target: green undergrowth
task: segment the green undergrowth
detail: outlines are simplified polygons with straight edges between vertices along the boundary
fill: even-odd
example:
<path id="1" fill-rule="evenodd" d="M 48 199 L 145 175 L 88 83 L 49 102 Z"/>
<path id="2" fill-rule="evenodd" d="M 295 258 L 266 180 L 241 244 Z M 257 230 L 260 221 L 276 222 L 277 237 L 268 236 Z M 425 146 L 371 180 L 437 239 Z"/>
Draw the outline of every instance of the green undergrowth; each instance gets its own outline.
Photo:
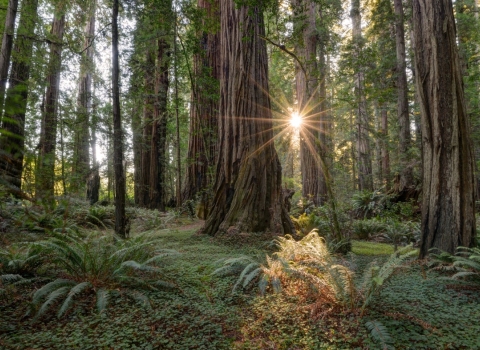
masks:
<path id="1" fill-rule="evenodd" d="M 272 248 L 264 237 L 254 235 L 237 240 L 215 240 L 208 236 L 195 234 L 199 226 L 186 228 L 153 230 L 149 233 L 158 237 L 158 245 L 163 249 L 175 249 L 181 255 L 162 265 L 162 273 L 166 280 L 173 281 L 178 289 L 146 291 L 151 302 L 151 309 L 143 308 L 128 298 L 121 296 L 112 300 L 110 307 L 99 314 L 90 298 L 80 298 L 64 318 L 57 319 L 55 312 L 40 321 L 25 316 L 34 292 L 41 284 L 17 286 L 0 297 L 0 349 L 374 349 L 381 348 L 365 325 L 369 321 L 380 321 L 387 329 L 392 339 L 391 346 L 400 349 L 478 349 L 480 308 L 479 291 L 470 291 L 459 286 L 458 282 L 439 279 L 437 272 L 431 272 L 416 263 L 396 271 L 362 317 L 359 312 L 327 310 L 298 295 L 279 293 L 262 297 L 256 290 L 245 293 L 232 293 L 232 288 L 238 276 L 222 278 L 212 275 L 222 259 L 243 255 L 262 259 Z M 371 260 L 384 261 L 393 250 L 391 245 L 353 241 L 353 254 L 348 255 L 345 263 L 351 265 L 356 274 L 360 275 Z"/>
<path id="2" fill-rule="evenodd" d="M 389 255 L 393 253 L 394 249 L 392 245 L 382 243 L 363 241 L 352 240 L 352 253 L 359 255 L 371 256 L 384 255 Z"/>

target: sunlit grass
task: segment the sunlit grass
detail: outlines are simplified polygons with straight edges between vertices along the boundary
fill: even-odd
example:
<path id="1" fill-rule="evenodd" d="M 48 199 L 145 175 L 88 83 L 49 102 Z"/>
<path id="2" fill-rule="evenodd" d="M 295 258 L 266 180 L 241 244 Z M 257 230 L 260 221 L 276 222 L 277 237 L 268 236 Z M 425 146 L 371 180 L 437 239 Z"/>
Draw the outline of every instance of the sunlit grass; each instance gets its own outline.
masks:
<path id="1" fill-rule="evenodd" d="M 394 251 L 393 245 L 382 243 L 362 241 L 352 240 L 352 252 L 358 255 L 376 256 L 377 255 L 391 255 Z"/>

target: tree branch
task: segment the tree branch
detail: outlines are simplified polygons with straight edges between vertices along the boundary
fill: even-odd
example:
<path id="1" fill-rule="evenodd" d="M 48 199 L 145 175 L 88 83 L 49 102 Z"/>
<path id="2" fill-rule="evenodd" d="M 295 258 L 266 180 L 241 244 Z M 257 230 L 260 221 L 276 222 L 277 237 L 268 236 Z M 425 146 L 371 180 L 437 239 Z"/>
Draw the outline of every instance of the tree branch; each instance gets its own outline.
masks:
<path id="1" fill-rule="evenodd" d="M 259 36 L 260 38 L 279 48 L 288 54 L 296 60 L 299 65 L 305 76 L 305 79 L 307 79 L 307 74 L 305 69 L 302 63 L 298 57 L 291 51 L 287 49 L 286 49 L 285 45 L 279 44 L 278 44 L 267 38 L 260 35 Z"/>

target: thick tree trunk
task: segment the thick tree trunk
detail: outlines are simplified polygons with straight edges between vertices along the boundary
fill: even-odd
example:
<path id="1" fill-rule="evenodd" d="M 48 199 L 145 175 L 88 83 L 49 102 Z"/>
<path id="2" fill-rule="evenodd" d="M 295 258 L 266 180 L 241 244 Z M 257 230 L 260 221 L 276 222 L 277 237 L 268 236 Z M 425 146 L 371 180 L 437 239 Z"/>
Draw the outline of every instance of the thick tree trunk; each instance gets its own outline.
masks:
<path id="1" fill-rule="evenodd" d="M 214 201 L 214 205 L 205 225 L 204 232 L 211 235 L 229 233 L 270 231 L 274 235 L 295 232 L 282 199 L 281 184 L 281 166 L 273 144 L 272 117 L 270 106 L 266 44 L 260 37 L 265 35 L 264 28 L 262 2 L 254 6 L 237 6 L 233 0 L 221 1 L 221 90 L 219 132 L 220 138 Z"/>
<path id="2" fill-rule="evenodd" d="M 36 198 L 49 205 L 53 204 L 54 198 L 55 168 L 55 157 L 56 143 L 58 103 L 61 65 L 62 43 L 65 25 L 65 15 L 62 9 L 57 8 L 55 12 L 55 17 L 52 25 L 51 34 L 53 39 L 50 45 L 50 52 L 47 82 L 47 88 L 45 96 L 45 111 L 43 117 L 43 127 L 41 131 L 40 144 L 40 154 L 38 164 L 38 169 L 36 179 Z"/>
<path id="3" fill-rule="evenodd" d="M 74 162 L 72 171 L 73 175 L 72 184 L 72 191 L 77 192 L 84 190 L 87 177 L 90 171 L 89 142 L 89 122 L 91 110 L 92 92 L 92 86 L 93 56 L 94 52 L 93 41 L 95 33 L 95 3 L 93 3 L 92 8 L 87 12 L 91 14 L 87 22 L 84 32 L 85 38 L 80 71 L 80 75 L 78 88 L 77 109 L 77 114 L 75 128 Z"/>
<path id="4" fill-rule="evenodd" d="M 10 187 L 15 196 L 20 193 L 23 164 L 24 147 L 25 119 L 28 95 L 28 82 L 30 75 L 30 65 L 32 54 L 34 32 L 37 15 L 38 0 L 25 0 L 22 2 L 21 15 L 17 31 L 18 35 L 14 46 L 10 79 L 5 101 L 5 112 L 0 131 L 0 151 L 0 176 Z"/>
<path id="5" fill-rule="evenodd" d="M 413 0 L 413 18 L 415 37 L 415 53 L 416 83 L 422 116 L 423 158 L 422 239 L 419 257 L 425 257 L 431 248 L 436 248 L 453 254 L 459 246 L 473 246 L 475 233 L 473 154 L 469 133 L 470 127 L 465 105 L 462 79 L 456 43 L 455 24 L 451 0 Z"/>
<path id="6" fill-rule="evenodd" d="M 201 51 L 194 56 L 194 80 L 192 90 L 192 100 L 190 112 L 190 134 L 187 158 L 186 174 L 182 197 L 183 201 L 195 199 L 200 194 L 200 207 L 203 214 L 200 218 L 205 219 L 209 212 L 210 192 L 209 187 L 213 185 L 213 177 L 211 173 L 215 163 L 216 153 L 216 144 L 218 137 L 218 82 L 220 77 L 219 32 L 210 33 L 202 31 L 199 45 Z M 204 0 L 198 0 L 198 7 L 204 9 L 207 13 L 207 22 L 219 18 L 219 1 L 212 2 Z"/>
<path id="7" fill-rule="evenodd" d="M 113 0 L 112 23 L 112 83 L 113 127 L 114 127 L 113 134 L 114 151 L 113 152 L 115 180 L 115 235 L 121 238 L 126 238 L 128 234 L 126 227 L 125 202 L 126 198 L 126 182 L 123 164 L 123 135 L 121 121 L 120 100 L 119 77 L 120 72 L 119 67 L 118 38 L 118 21 L 119 0 Z"/>
<path id="8" fill-rule="evenodd" d="M 408 90 L 406 70 L 405 32 L 404 29 L 404 14 L 402 0 L 394 0 L 395 14 L 396 18 L 395 22 L 396 34 L 396 49 L 397 63 L 396 67 L 397 75 L 397 91 L 398 97 L 397 112 L 397 116 L 399 123 L 399 142 L 400 164 L 401 167 L 398 198 L 406 198 L 408 193 L 413 185 L 413 171 L 411 162 L 409 158 L 409 151 L 411 140 L 408 99 Z"/>
<path id="9" fill-rule="evenodd" d="M 357 107 L 357 136 L 358 178 L 359 190 L 373 190 L 372 161 L 370 151 L 369 128 L 369 119 L 367 111 L 367 106 L 365 94 L 365 88 L 364 67 L 359 61 L 363 43 L 361 24 L 360 0 L 352 0 L 351 5 L 352 31 L 354 47 L 354 59 L 356 60 L 355 87 L 355 92 Z"/>
<path id="10" fill-rule="evenodd" d="M 14 39 L 14 29 L 18 5 L 19 0 L 9 0 L 8 4 L 3 35 L 0 54 L 0 116 L 1 114 L 5 98 L 5 93 L 8 77 L 8 73 L 9 69 L 13 43 Z"/>
<path id="11" fill-rule="evenodd" d="M 158 39 L 157 64 L 157 68 L 155 86 L 155 96 L 154 112 L 152 124 L 152 134 L 150 146 L 150 170 L 149 177 L 150 181 L 149 186 L 149 208 L 165 211 L 166 193 L 165 175 L 167 162 L 166 156 L 167 146 L 166 138 L 167 134 L 167 120 L 168 116 L 167 103 L 169 80 L 168 72 L 170 63 L 169 52 L 170 47 L 164 38 Z"/>
<path id="12" fill-rule="evenodd" d="M 464 79 L 465 85 L 465 95 L 467 108 L 473 129 L 471 133 L 474 147 L 474 153 L 476 168 L 476 199 L 480 201 L 480 170 L 479 166 L 480 162 L 480 121 L 478 116 L 480 109 L 480 79 L 472 79 L 472 76 L 477 75 L 480 69 L 478 61 L 474 58 L 480 54 L 480 41 L 478 40 L 479 18 L 479 13 L 477 0 L 457 0 L 455 3 L 458 42 L 460 63 L 462 68 L 462 75 L 467 77 Z"/>

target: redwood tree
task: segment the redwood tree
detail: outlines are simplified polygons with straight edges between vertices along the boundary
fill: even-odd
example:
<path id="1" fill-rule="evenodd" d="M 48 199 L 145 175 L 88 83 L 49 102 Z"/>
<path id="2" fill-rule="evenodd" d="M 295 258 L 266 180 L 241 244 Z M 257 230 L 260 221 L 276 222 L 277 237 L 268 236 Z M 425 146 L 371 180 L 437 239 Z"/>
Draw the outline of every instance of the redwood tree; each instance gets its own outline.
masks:
<path id="1" fill-rule="evenodd" d="M 456 44 L 455 22 L 451 0 L 413 0 L 413 19 L 415 39 L 415 54 L 416 86 L 421 109 L 422 127 L 423 181 L 422 218 L 422 233 L 420 257 L 425 257 L 431 248 L 436 248 L 453 254 L 459 246 L 472 246 L 476 232 L 475 219 L 474 167 L 469 122 L 465 103 L 462 78 Z"/>
<path id="2" fill-rule="evenodd" d="M 6 95 L 5 104 L 5 112 L 2 120 L 0 140 L 0 175 L 9 186 L 9 190 L 17 196 L 21 196 L 20 190 L 23 166 L 25 125 L 25 116 L 27 107 L 28 89 L 28 82 L 30 75 L 30 67 L 33 45 L 33 38 L 37 15 L 38 0 L 23 0 L 21 8 L 21 13 L 17 31 L 17 36 L 14 47 L 12 57 L 12 64 L 9 84 Z"/>
<path id="3" fill-rule="evenodd" d="M 157 45 L 157 63 L 155 83 L 155 102 L 153 111 L 153 115 L 150 145 L 150 159 L 149 164 L 150 168 L 149 179 L 149 191 L 148 206 L 153 209 L 165 210 L 165 201 L 166 186 L 165 182 L 167 141 L 167 121 L 168 119 L 167 102 L 169 82 L 169 72 L 170 60 L 169 56 L 170 47 L 169 43 L 163 38 L 159 38 Z"/>
<path id="4" fill-rule="evenodd" d="M 0 56 L 0 113 L 3 106 L 5 95 L 5 91 L 7 83 L 8 73 L 10 62 L 14 37 L 14 28 L 16 17 L 18 5 L 19 0 L 9 0 L 8 5 L 1 47 Z"/>
<path id="5" fill-rule="evenodd" d="M 40 138 L 40 151 L 35 185 L 37 199 L 44 201 L 45 203 L 52 204 L 54 199 L 54 192 L 55 170 L 54 172 L 55 160 L 58 102 L 61 67 L 61 58 L 63 45 L 62 41 L 65 27 L 65 15 L 64 10 L 61 5 L 57 5 L 55 12 L 51 31 L 50 54 L 48 66 L 47 87 L 45 95 L 45 108 L 43 116 L 41 133 Z"/>
<path id="6" fill-rule="evenodd" d="M 198 0 L 198 7 L 204 10 L 206 17 L 202 19 L 202 27 L 207 27 L 199 34 L 199 52 L 194 55 L 194 75 L 192 85 L 192 100 L 190 114 L 190 135 L 188 149 L 186 175 L 182 197 L 182 201 L 194 199 L 199 193 L 202 210 L 197 213 L 201 219 L 205 219 L 209 209 L 207 188 L 214 183 L 209 170 L 215 165 L 218 116 L 218 82 L 220 77 L 219 34 L 217 29 L 208 31 L 208 23 L 216 20 L 219 15 L 219 0 L 214 2 L 203 0 Z"/>
<path id="7" fill-rule="evenodd" d="M 292 3 L 296 19 L 294 25 L 299 35 L 298 36 L 295 50 L 298 56 L 304 63 L 304 70 L 300 68 L 300 63 L 296 61 L 296 89 L 299 111 L 304 120 L 300 133 L 300 147 L 302 182 L 302 193 L 303 197 L 312 199 L 315 205 L 320 205 L 324 203 L 326 198 L 326 191 L 325 180 L 319 160 L 319 153 L 323 151 L 325 144 L 320 142 L 321 136 L 324 140 L 325 130 L 323 118 L 325 96 L 320 96 L 322 81 L 325 88 L 324 76 L 320 76 L 319 65 L 317 61 L 317 52 L 320 43 L 316 20 L 317 14 L 315 1 L 311 0 L 294 0 Z"/>
<path id="8" fill-rule="evenodd" d="M 356 61 L 355 74 L 355 91 L 356 101 L 357 123 L 357 146 L 358 168 L 358 178 L 359 190 L 373 190 L 372 161 L 371 159 L 369 139 L 369 119 L 367 109 L 367 105 L 365 93 L 365 80 L 364 65 L 361 61 L 361 53 L 363 44 L 363 40 L 361 23 L 360 0 L 352 0 L 351 5 L 352 31 L 354 50 L 354 60 Z"/>
<path id="9" fill-rule="evenodd" d="M 93 41 L 95 33 L 95 14 L 96 4 L 94 0 L 87 11 L 88 15 L 84 31 L 84 46 L 82 54 L 78 89 L 76 122 L 73 167 L 72 171 L 73 175 L 72 188 L 74 191 L 83 190 L 90 170 L 89 137 L 90 116 L 92 104 L 92 88 L 93 56 L 94 52 Z"/>
<path id="10" fill-rule="evenodd" d="M 398 192 L 398 199 L 405 200 L 409 198 L 409 190 L 415 192 L 411 187 L 413 185 L 413 171 L 409 154 L 409 150 L 411 141 L 409 112 L 408 99 L 408 90 L 406 68 L 405 34 L 404 25 L 404 14 L 402 0 L 394 0 L 394 7 L 396 19 L 395 23 L 396 33 L 396 47 L 397 63 L 396 67 L 397 79 L 397 92 L 398 96 L 397 109 L 397 116 L 399 124 L 399 150 L 401 166 L 400 177 Z"/>
<path id="11" fill-rule="evenodd" d="M 223 0 L 220 5 L 221 21 L 221 71 L 220 82 L 221 88 L 219 126 L 219 154 L 217 167 L 213 207 L 204 227 L 204 232 L 211 235 L 229 233 L 269 231 L 275 235 L 293 232 L 293 227 L 288 214 L 283 204 L 281 190 L 281 166 L 273 144 L 272 117 L 269 94 L 267 57 L 265 41 L 260 38 L 264 35 L 263 7 L 264 1 L 237 4 L 232 0 Z"/>
<path id="12" fill-rule="evenodd" d="M 120 100 L 119 77 L 119 72 L 118 31 L 118 22 L 119 0 L 114 0 L 112 14 L 112 80 L 113 128 L 113 137 L 114 149 L 113 153 L 114 163 L 115 185 L 115 234 L 121 238 L 126 238 L 128 234 L 126 227 L 125 202 L 126 200 L 126 182 L 123 163 L 123 135 L 121 121 Z"/>

